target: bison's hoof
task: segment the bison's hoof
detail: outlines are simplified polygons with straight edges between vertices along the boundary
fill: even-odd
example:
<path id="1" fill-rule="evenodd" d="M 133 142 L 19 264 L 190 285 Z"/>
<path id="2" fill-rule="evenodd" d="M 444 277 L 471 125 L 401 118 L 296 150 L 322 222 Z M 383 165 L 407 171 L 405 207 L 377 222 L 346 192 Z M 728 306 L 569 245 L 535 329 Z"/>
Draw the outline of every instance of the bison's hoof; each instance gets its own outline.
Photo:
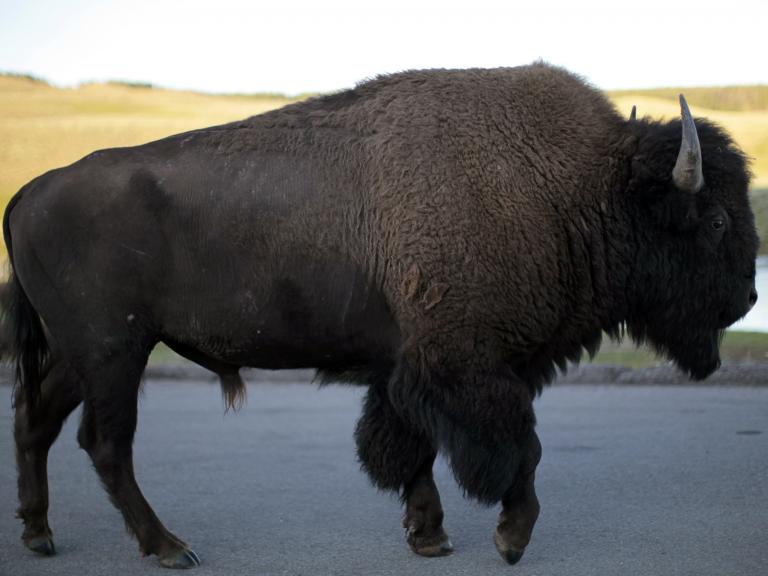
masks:
<path id="1" fill-rule="evenodd" d="M 27 539 L 24 539 L 25 546 L 36 553 L 45 556 L 51 556 L 55 554 L 55 547 L 51 538 L 47 536 L 40 536 Z"/>
<path id="2" fill-rule="evenodd" d="M 173 554 L 159 558 L 159 561 L 162 566 L 166 568 L 181 569 L 186 569 L 200 566 L 200 560 L 196 553 L 190 549 L 185 549 Z"/>
<path id="3" fill-rule="evenodd" d="M 512 565 L 516 564 L 522 557 L 524 553 L 524 549 L 517 549 L 506 542 L 500 533 L 497 530 L 494 534 L 494 542 L 497 549 L 506 562 Z"/>
<path id="4" fill-rule="evenodd" d="M 427 557 L 437 557 L 449 555 L 453 552 L 453 547 L 447 534 L 441 528 L 435 534 L 429 535 L 419 535 L 416 531 L 408 530 L 407 535 L 407 541 L 413 552 L 419 555 Z"/>

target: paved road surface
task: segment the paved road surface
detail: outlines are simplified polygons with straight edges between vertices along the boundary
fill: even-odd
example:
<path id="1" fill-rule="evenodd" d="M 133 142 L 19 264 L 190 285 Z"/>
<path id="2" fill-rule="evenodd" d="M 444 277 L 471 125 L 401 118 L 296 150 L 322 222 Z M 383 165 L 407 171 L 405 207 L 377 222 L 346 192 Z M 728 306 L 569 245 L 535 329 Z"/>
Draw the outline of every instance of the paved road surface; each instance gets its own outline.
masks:
<path id="1" fill-rule="evenodd" d="M 456 553 L 450 558 L 426 559 L 414 556 L 405 548 L 397 499 L 372 489 L 354 459 L 352 433 L 361 398 L 360 389 L 333 387 L 321 390 L 306 384 L 250 385 L 248 406 L 238 414 L 224 414 L 217 386 L 201 382 L 149 381 L 144 390 L 135 452 L 138 479 L 151 503 L 169 528 L 191 543 L 204 562 L 197 575 L 554 575 L 677 575 L 756 576 L 768 574 L 768 389 L 732 388 L 562 386 L 547 389 L 537 404 L 544 455 L 537 485 L 543 510 L 527 554 L 515 568 L 504 565 L 490 540 L 497 512 L 463 500 L 443 462 L 438 465 L 437 476 Z M 106 498 L 87 459 L 74 440 L 77 417 L 71 418 L 50 456 L 51 521 L 59 554 L 52 558 L 36 558 L 19 544 L 20 524 L 12 515 L 16 504 L 9 387 L 0 387 L 0 572 L 1 576 L 170 574 L 150 559 L 141 557 Z"/>

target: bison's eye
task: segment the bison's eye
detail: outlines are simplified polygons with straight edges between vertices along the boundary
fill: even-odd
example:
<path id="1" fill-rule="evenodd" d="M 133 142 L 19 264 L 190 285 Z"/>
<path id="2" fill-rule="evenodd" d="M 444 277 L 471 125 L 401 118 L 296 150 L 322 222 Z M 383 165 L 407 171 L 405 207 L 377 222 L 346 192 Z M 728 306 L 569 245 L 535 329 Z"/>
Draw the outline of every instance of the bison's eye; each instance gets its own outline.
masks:
<path id="1" fill-rule="evenodd" d="M 724 219 L 721 217 L 715 217 L 711 222 L 711 226 L 714 230 L 718 231 L 722 229 L 724 227 L 725 223 Z"/>

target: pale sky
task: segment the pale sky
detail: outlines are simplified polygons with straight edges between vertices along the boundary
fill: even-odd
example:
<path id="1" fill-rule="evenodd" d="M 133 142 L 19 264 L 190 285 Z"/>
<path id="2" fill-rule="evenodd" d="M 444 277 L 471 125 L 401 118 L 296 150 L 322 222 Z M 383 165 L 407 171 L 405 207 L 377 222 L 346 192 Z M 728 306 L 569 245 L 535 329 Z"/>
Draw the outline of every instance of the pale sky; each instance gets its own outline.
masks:
<path id="1" fill-rule="evenodd" d="M 343 89 L 371 76 L 408 69 L 514 66 L 542 59 L 577 72 L 602 89 L 768 83 L 768 45 L 765 40 L 768 23 L 768 0 L 691 1 L 651 0 L 600 2 L 589 0 L 520 2 L 383 0 L 376 2 L 306 1 L 185 0 L 0 0 L 0 70 L 35 74 L 58 85 L 72 86 L 85 81 L 114 79 L 149 82 L 162 86 L 213 92 L 281 92 L 291 94 Z"/>

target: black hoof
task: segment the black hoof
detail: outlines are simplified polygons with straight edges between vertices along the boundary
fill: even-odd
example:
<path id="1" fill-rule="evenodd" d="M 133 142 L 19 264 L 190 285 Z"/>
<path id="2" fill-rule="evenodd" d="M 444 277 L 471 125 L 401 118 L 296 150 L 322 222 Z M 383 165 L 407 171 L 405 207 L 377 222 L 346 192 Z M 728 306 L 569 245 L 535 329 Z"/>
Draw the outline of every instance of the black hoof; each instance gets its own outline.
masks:
<path id="1" fill-rule="evenodd" d="M 449 555 L 453 553 L 453 547 L 451 542 L 446 533 L 441 528 L 438 533 L 427 537 L 418 535 L 410 529 L 407 533 L 407 541 L 412 551 L 420 556 L 431 557 L 439 557 Z"/>
<path id="2" fill-rule="evenodd" d="M 195 552 L 190 549 L 185 549 L 173 555 L 165 557 L 161 557 L 159 561 L 161 565 L 166 568 L 179 569 L 186 569 L 200 566 L 201 563 L 199 558 Z"/>
<path id="3" fill-rule="evenodd" d="M 51 538 L 46 536 L 41 536 L 29 539 L 25 539 L 24 542 L 25 546 L 37 554 L 45 556 L 51 556 L 55 554 L 55 547 Z"/>
<path id="4" fill-rule="evenodd" d="M 517 551 L 512 549 L 508 549 L 503 555 L 503 557 L 509 565 L 515 565 L 522 557 L 525 551 Z"/>
<path id="5" fill-rule="evenodd" d="M 517 563 L 522 557 L 524 553 L 524 549 L 519 550 L 506 543 L 497 530 L 494 535 L 494 542 L 497 549 L 501 556 L 508 564 L 513 565 Z"/>

